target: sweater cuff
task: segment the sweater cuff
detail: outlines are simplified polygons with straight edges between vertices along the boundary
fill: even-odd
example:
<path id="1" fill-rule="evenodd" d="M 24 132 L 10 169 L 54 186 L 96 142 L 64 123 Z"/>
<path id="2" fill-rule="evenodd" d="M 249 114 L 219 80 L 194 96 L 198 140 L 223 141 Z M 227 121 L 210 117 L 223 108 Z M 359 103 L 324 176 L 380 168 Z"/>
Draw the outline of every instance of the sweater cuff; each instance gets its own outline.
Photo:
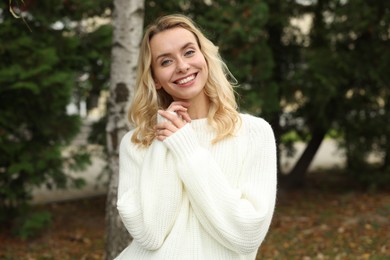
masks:
<path id="1" fill-rule="evenodd" d="M 186 124 L 185 126 L 180 129 L 172 135 L 164 140 L 164 142 L 170 151 L 172 151 L 174 155 L 178 160 L 182 160 L 187 157 L 191 155 L 199 146 L 198 140 L 196 135 L 190 124 Z"/>

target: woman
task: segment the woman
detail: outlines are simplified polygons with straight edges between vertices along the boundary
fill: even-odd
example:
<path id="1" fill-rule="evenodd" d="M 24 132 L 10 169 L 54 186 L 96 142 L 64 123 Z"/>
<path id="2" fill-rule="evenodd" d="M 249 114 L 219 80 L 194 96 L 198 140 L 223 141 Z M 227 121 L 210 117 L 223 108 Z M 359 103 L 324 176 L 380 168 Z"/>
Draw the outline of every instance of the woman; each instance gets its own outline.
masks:
<path id="1" fill-rule="evenodd" d="M 276 193 L 276 153 L 274 136 L 271 127 L 262 119 L 238 113 L 232 85 L 228 79 L 234 79 L 219 55 L 217 47 L 205 37 L 189 18 L 181 15 L 170 15 L 161 18 L 147 28 L 141 46 L 135 96 L 129 112 L 129 119 L 136 128 L 123 137 L 120 147 L 120 171 L 117 206 L 123 222 L 134 240 L 116 259 L 178 259 L 182 260 L 193 259 L 255 259 L 257 251 L 269 228 L 274 210 Z"/>

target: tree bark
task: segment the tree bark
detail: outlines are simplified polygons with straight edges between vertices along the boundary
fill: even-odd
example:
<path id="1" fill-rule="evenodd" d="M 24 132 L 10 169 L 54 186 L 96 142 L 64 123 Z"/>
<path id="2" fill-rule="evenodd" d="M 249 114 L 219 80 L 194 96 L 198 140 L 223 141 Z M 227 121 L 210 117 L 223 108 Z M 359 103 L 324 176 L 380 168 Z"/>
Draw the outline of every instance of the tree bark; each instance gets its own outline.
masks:
<path id="1" fill-rule="evenodd" d="M 296 188 L 301 187 L 305 185 L 306 173 L 311 163 L 321 144 L 326 134 L 326 130 L 322 129 L 315 129 L 312 133 L 312 138 L 308 143 L 303 153 L 297 162 L 294 167 L 285 178 L 285 183 L 288 187 L 292 188 Z"/>
<path id="2" fill-rule="evenodd" d="M 389 131 L 386 131 L 385 140 L 384 152 L 385 154 L 383 161 L 382 170 L 384 171 L 388 171 L 390 168 L 390 136 Z M 386 101 L 385 108 L 386 113 L 385 115 L 386 121 L 389 122 L 388 119 L 390 119 L 390 96 L 388 96 Z"/>
<path id="3" fill-rule="evenodd" d="M 116 207 L 117 195 L 119 163 L 118 150 L 121 138 L 129 129 L 127 122 L 127 110 L 130 104 L 130 100 L 135 84 L 138 55 L 140 42 L 142 38 L 144 13 L 144 1 L 134 0 L 114 0 L 113 23 L 113 43 L 111 57 L 110 90 L 110 96 L 108 106 L 108 120 L 106 128 L 107 144 L 109 159 L 110 180 L 107 198 L 106 209 L 106 253 L 105 258 L 110 260 L 116 257 L 131 241 L 131 237 L 125 228 L 120 218 Z"/>
<path id="4" fill-rule="evenodd" d="M 274 58 L 274 63 L 272 80 L 276 83 L 278 89 L 277 97 L 274 101 L 278 103 L 282 98 L 281 84 L 282 85 L 284 80 L 285 74 L 283 71 L 282 67 L 285 61 L 284 58 L 284 53 L 285 47 L 282 46 L 282 39 L 284 25 L 281 18 L 276 20 L 271 19 L 266 26 L 266 29 L 269 35 L 267 43 L 271 50 Z M 269 122 L 271 125 L 275 135 L 276 143 L 278 144 L 280 143 L 280 139 L 283 133 L 283 130 L 280 124 L 280 119 L 281 113 L 279 108 L 278 111 L 272 111 L 269 115 Z M 279 1 L 277 1 L 268 3 L 269 9 L 269 15 L 275 15 L 280 14 L 282 11 L 281 5 Z M 281 152 L 280 145 L 277 145 L 277 172 L 279 177 L 281 173 L 281 162 L 280 157 Z"/>

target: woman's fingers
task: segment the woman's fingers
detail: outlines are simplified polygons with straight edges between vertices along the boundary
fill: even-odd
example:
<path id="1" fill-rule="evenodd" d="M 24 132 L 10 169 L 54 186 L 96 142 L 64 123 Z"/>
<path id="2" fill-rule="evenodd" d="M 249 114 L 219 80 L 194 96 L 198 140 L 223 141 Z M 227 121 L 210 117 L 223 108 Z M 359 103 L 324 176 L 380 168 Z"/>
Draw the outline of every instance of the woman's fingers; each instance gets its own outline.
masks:
<path id="1" fill-rule="evenodd" d="M 167 110 L 168 111 L 176 112 L 179 116 L 180 114 L 181 118 L 187 122 L 191 122 L 191 119 L 187 112 L 190 105 L 190 103 L 182 101 L 175 101 L 171 103 Z"/>
<path id="2" fill-rule="evenodd" d="M 180 117 L 175 114 L 168 112 L 170 111 L 159 110 L 158 113 L 162 116 L 170 121 L 176 128 L 180 128 L 184 126 L 187 123 L 180 118 Z"/>
<path id="3" fill-rule="evenodd" d="M 192 122 L 191 121 L 191 119 L 188 113 L 186 112 L 188 111 L 177 111 L 177 114 L 181 116 L 181 118 L 187 122 L 188 123 Z"/>
<path id="4" fill-rule="evenodd" d="M 176 111 L 176 109 L 180 107 L 187 108 L 191 105 L 190 104 L 189 102 L 181 101 L 175 101 L 171 103 L 167 110 L 170 111 Z"/>
<path id="5" fill-rule="evenodd" d="M 164 122 L 156 124 L 156 138 L 161 141 L 168 137 L 184 126 L 187 123 L 192 121 L 187 111 L 190 103 L 182 101 L 176 101 L 171 103 L 167 110 L 158 110 L 159 115 L 160 115 L 168 120 L 168 122 Z"/>
<path id="6" fill-rule="evenodd" d="M 189 106 L 190 106 L 190 103 L 182 101 L 175 101 L 170 104 L 170 106 L 165 110 L 174 112 L 181 111 L 185 112 L 187 111 Z"/>
<path id="7" fill-rule="evenodd" d="M 156 130 L 156 136 L 158 140 L 162 141 L 177 131 L 178 129 L 176 126 L 169 122 L 163 122 L 161 123 L 160 123 L 155 126 Z"/>

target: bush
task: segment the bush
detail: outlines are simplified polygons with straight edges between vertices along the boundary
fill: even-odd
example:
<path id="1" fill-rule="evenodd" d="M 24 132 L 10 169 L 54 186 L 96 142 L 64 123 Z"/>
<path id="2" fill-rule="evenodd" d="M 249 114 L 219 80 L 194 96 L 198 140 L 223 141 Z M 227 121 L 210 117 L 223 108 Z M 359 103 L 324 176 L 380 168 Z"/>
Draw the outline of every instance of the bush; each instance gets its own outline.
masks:
<path id="1" fill-rule="evenodd" d="M 47 227 L 51 224 L 52 218 L 51 213 L 47 211 L 41 211 L 37 212 L 31 212 L 28 214 L 24 216 L 19 217 L 19 218 L 15 223 L 14 228 L 13 230 L 15 234 L 23 239 L 27 239 L 31 237 L 37 236 L 39 234 Z"/>

